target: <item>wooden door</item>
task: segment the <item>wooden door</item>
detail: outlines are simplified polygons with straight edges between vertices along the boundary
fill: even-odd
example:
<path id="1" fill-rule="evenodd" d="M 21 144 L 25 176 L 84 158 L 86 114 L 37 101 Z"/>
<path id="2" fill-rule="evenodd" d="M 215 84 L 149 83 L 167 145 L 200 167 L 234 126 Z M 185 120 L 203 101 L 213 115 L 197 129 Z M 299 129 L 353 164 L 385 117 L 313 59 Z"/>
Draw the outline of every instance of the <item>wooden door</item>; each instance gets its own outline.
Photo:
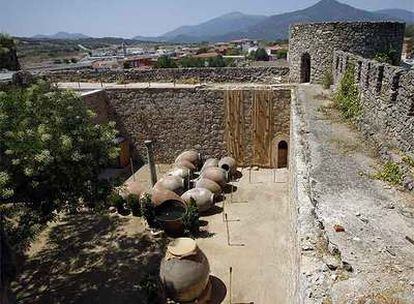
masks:
<path id="1" fill-rule="evenodd" d="M 272 151 L 271 146 L 272 142 L 273 102 L 272 90 L 262 90 L 260 91 L 254 91 L 253 98 L 252 126 L 253 128 L 252 138 L 253 148 L 253 165 L 264 167 L 271 167 L 271 153 Z"/>
<path id="2" fill-rule="evenodd" d="M 245 158 L 244 141 L 244 124 L 243 95 L 243 91 L 239 90 L 229 90 L 225 92 L 224 98 L 225 106 L 225 118 L 226 122 L 225 137 L 227 145 L 227 149 L 232 157 L 235 158 L 239 165 L 244 165 Z"/>

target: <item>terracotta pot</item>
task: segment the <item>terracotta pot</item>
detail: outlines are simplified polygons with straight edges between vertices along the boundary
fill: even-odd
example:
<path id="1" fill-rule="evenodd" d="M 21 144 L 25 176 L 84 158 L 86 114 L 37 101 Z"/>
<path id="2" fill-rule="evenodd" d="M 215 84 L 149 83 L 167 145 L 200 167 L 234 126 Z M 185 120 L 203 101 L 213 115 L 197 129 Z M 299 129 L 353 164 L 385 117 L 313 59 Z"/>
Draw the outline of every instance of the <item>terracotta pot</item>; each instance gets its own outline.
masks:
<path id="1" fill-rule="evenodd" d="M 183 160 L 191 162 L 195 167 L 198 167 L 200 164 L 201 159 L 200 155 L 201 154 L 194 150 L 189 150 L 183 152 L 177 157 L 175 162 L 179 162 Z"/>
<path id="2" fill-rule="evenodd" d="M 189 302 L 197 300 L 209 286 L 209 274 L 210 272 L 209 263 L 204 253 L 199 249 L 194 240 L 187 238 L 178 238 L 170 243 L 165 256 L 161 262 L 160 271 L 160 275 L 161 281 L 164 285 L 168 297 L 178 302 Z"/>
<path id="3" fill-rule="evenodd" d="M 236 173 L 237 167 L 237 163 L 235 159 L 227 156 L 228 157 L 223 157 L 219 162 L 218 166 L 223 169 L 227 171 L 230 175 L 234 175 L 232 174 Z"/>
<path id="4" fill-rule="evenodd" d="M 191 170 L 190 170 L 186 168 L 180 167 L 182 168 L 176 167 L 171 170 L 172 171 L 167 172 L 166 176 L 167 175 L 174 176 L 178 176 L 186 180 L 190 178 L 191 178 Z"/>
<path id="5" fill-rule="evenodd" d="M 172 191 L 177 194 L 180 195 L 185 191 L 185 183 L 184 179 L 178 176 L 171 176 L 167 175 L 159 180 L 155 185 L 155 187 L 159 188 L 163 188 Z"/>
<path id="6" fill-rule="evenodd" d="M 175 166 L 179 168 L 190 169 L 191 171 L 195 171 L 196 170 L 196 166 L 191 162 L 187 160 L 183 159 L 182 159 L 175 162 Z"/>
<path id="7" fill-rule="evenodd" d="M 185 192 L 181 197 L 185 202 L 189 205 L 191 201 L 191 197 L 195 202 L 200 212 L 204 212 L 210 209 L 214 204 L 214 197 L 215 195 L 209 190 L 205 188 L 194 188 Z"/>
<path id="8" fill-rule="evenodd" d="M 155 218 L 162 228 L 166 233 L 172 236 L 181 236 L 184 232 L 184 225 L 182 219 L 185 214 L 187 209 L 187 205 L 181 200 L 166 200 L 161 204 L 155 207 Z"/>
<path id="9" fill-rule="evenodd" d="M 201 178 L 196 181 L 196 185 L 195 188 L 205 188 L 211 191 L 211 192 L 215 194 L 219 194 L 220 193 L 222 189 L 221 189 L 220 185 L 213 181 L 209 179 L 205 178 Z"/>
<path id="10" fill-rule="evenodd" d="M 206 178 L 211 180 L 217 183 L 222 187 L 224 187 L 227 183 L 227 179 L 228 173 L 224 169 L 216 167 L 209 167 L 204 170 L 201 175 L 202 178 Z"/>
<path id="11" fill-rule="evenodd" d="M 200 171 L 201 173 L 206 169 L 210 167 L 218 167 L 219 160 L 215 158 L 210 158 L 206 160 L 203 165 L 201 170 Z"/>
<path id="12" fill-rule="evenodd" d="M 131 182 L 127 182 L 121 187 L 120 194 L 125 200 L 128 196 L 128 195 L 133 194 L 140 196 L 145 192 L 145 188 L 143 185 L 136 181 L 129 181 Z"/>
<path id="13" fill-rule="evenodd" d="M 167 189 L 154 186 L 152 189 L 151 193 L 152 197 L 152 201 L 155 206 L 161 205 L 164 202 L 170 200 L 176 200 L 185 203 L 181 198 L 181 197 L 172 191 Z"/>

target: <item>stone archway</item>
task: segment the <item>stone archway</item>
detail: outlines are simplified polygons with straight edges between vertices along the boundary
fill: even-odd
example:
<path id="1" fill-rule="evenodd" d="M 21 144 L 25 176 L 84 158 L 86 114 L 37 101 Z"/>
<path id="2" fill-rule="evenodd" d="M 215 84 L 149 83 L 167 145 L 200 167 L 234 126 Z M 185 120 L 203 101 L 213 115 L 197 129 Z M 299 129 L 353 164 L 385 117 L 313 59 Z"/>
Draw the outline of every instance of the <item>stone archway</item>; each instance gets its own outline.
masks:
<path id="1" fill-rule="evenodd" d="M 300 72 L 300 78 L 301 76 L 300 82 L 303 83 L 308 83 L 310 82 L 311 70 L 311 58 L 308 52 L 301 55 Z"/>
<path id="2" fill-rule="evenodd" d="M 281 140 L 278 144 L 277 149 L 277 168 L 284 168 L 288 167 L 288 144 L 285 140 Z"/>

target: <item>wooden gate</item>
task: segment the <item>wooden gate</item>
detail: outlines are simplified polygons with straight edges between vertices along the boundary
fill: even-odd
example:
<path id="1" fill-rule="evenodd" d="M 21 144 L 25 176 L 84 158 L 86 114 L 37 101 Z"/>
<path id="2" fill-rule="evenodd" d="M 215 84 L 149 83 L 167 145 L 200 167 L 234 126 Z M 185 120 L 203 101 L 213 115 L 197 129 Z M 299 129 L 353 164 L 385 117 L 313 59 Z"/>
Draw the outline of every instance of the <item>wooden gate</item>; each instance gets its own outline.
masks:
<path id="1" fill-rule="evenodd" d="M 271 167 L 272 146 L 273 128 L 273 98 L 271 90 L 255 90 L 253 96 L 253 101 L 252 124 L 253 130 L 252 134 L 253 152 L 253 165 L 264 167 Z"/>
<path id="2" fill-rule="evenodd" d="M 244 128 L 243 91 L 237 90 L 229 90 L 225 92 L 224 98 L 225 104 L 226 130 L 225 136 L 227 144 L 227 149 L 232 157 L 234 157 L 240 165 L 244 165 L 245 158 L 244 145 Z"/>

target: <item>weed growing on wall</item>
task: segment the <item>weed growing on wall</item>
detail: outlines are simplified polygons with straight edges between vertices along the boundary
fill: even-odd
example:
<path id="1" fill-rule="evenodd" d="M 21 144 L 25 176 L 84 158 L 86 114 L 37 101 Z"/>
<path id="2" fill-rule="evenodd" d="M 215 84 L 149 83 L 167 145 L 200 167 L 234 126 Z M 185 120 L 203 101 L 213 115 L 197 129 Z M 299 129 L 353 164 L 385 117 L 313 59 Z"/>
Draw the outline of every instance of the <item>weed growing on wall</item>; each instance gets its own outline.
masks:
<path id="1" fill-rule="evenodd" d="M 335 95 L 334 98 L 336 105 L 342 114 L 345 119 L 352 121 L 356 121 L 360 117 L 362 110 L 359 95 L 359 91 L 357 85 L 355 81 L 355 67 L 353 64 L 349 64 L 339 84 L 339 86 Z"/>
<path id="2" fill-rule="evenodd" d="M 331 70 L 327 71 L 326 71 L 323 77 L 322 81 L 322 85 L 324 89 L 329 89 L 330 87 L 333 83 L 333 75 Z"/>
<path id="3" fill-rule="evenodd" d="M 401 185 L 403 181 L 403 173 L 400 167 L 397 163 L 390 161 L 388 161 L 383 167 L 380 171 L 375 174 L 374 173 L 374 178 L 382 180 L 389 183 L 393 185 Z"/>

